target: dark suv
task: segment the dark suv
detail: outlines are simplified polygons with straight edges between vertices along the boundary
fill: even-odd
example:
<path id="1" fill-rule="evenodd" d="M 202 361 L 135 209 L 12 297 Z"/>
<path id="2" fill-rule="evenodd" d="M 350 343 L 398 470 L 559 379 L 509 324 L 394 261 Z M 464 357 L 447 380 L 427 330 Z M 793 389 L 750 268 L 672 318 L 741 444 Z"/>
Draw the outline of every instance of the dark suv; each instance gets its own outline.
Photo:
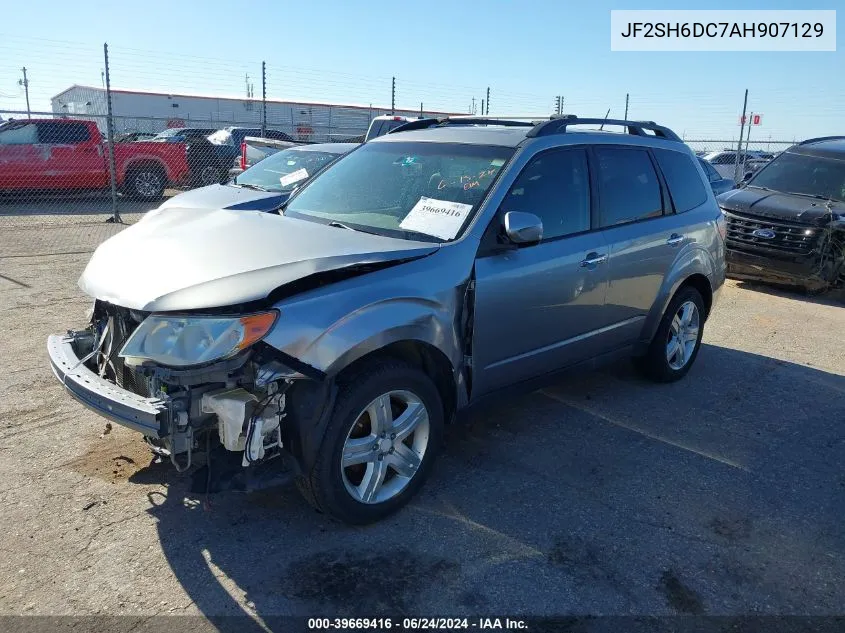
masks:
<path id="1" fill-rule="evenodd" d="M 758 280 L 799 286 L 809 291 L 817 291 L 840 285 L 845 281 L 845 136 L 810 139 L 791 147 L 746 181 L 739 189 L 722 194 L 718 199 L 728 224 L 727 247 L 728 274 L 737 278 Z"/>

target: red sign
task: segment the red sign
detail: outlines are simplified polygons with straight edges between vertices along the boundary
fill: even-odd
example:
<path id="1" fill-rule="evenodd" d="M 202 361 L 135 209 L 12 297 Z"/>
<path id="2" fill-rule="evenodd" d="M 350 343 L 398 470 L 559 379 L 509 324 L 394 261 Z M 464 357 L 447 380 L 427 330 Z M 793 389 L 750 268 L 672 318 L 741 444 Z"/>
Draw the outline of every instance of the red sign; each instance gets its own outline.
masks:
<path id="1" fill-rule="evenodd" d="M 740 116 L 738 122 L 739 126 L 744 124 L 754 126 L 758 126 L 762 124 L 762 114 L 756 113 L 752 113 L 751 115 L 746 117 Z"/>
<path id="2" fill-rule="evenodd" d="M 167 128 L 180 128 L 185 127 L 185 120 L 176 118 L 174 119 L 169 119 L 166 124 Z"/>

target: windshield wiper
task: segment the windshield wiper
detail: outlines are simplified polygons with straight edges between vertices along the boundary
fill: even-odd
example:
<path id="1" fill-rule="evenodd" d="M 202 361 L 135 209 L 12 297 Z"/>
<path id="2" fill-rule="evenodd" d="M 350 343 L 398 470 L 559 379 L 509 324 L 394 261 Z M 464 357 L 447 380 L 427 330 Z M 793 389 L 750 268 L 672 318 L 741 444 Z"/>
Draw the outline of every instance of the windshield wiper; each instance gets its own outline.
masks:
<path id="1" fill-rule="evenodd" d="M 252 190 L 264 192 L 269 192 L 269 190 L 265 188 L 258 185 L 251 184 L 239 183 L 235 181 L 232 183 L 236 186 Z"/>
<path id="2" fill-rule="evenodd" d="M 372 231 L 368 231 L 364 229 L 354 227 L 343 223 L 338 221 L 330 221 L 327 225 L 332 227 L 341 228 L 358 232 L 361 232 L 373 235 L 378 235 L 378 233 Z"/>

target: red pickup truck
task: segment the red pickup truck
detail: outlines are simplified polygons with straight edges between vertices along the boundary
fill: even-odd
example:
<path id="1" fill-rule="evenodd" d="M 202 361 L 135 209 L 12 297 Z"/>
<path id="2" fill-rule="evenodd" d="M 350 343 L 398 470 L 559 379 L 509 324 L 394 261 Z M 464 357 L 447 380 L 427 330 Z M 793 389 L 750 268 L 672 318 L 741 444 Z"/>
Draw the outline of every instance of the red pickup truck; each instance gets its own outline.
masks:
<path id="1" fill-rule="evenodd" d="M 61 191 L 104 189 L 110 187 L 108 164 L 108 146 L 94 121 L 56 118 L 44 119 L 13 120 L 0 125 L 0 191 L 20 191 L 24 190 Z M 142 142 L 114 143 L 115 168 L 117 185 L 126 195 L 146 199 L 158 199 L 168 184 L 177 184 L 187 180 L 189 172 L 185 144 Z"/>

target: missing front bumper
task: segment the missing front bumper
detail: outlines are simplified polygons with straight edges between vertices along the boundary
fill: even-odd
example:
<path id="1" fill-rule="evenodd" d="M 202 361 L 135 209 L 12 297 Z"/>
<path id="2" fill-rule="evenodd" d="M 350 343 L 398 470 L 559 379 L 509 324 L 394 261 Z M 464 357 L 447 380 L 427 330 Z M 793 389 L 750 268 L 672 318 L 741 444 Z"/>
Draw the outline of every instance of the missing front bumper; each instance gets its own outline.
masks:
<path id="1" fill-rule="evenodd" d="M 73 338 L 66 335 L 52 335 L 48 337 L 47 347 L 52 369 L 57 378 L 74 398 L 87 407 L 105 418 L 139 432 L 146 436 L 160 439 L 169 435 L 170 421 L 170 411 L 167 402 L 159 398 L 142 396 L 124 389 L 100 377 L 82 364 L 72 345 Z"/>

